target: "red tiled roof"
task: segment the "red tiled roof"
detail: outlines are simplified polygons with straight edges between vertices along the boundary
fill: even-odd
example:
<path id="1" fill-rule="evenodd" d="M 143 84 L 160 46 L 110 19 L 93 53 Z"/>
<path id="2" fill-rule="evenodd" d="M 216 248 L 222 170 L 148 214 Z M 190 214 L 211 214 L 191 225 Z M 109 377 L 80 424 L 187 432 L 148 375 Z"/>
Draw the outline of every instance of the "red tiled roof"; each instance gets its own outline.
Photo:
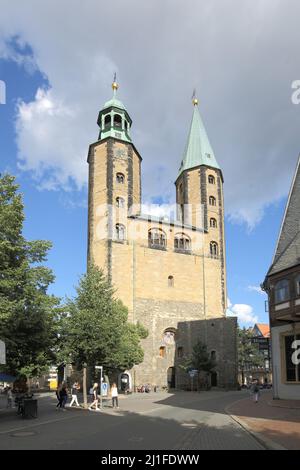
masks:
<path id="1" fill-rule="evenodd" d="M 264 337 L 270 337 L 270 326 L 267 324 L 263 324 L 257 323 L 255 326 L 258 328 L 263 336 Z"/>

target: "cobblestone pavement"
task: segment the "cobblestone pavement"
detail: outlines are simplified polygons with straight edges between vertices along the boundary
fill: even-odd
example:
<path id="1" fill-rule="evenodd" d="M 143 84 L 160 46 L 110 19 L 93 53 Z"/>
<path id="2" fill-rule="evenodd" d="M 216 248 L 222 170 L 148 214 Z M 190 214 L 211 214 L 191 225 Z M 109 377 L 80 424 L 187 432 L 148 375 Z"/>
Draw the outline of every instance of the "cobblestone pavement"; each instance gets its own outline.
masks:
<path id="1" fill-rule="evenodd" d="M 227 411 L 236 417 L 238 421 L 248 429 L 255 433 L 257 438 L 262 440 L 268 448 L 295 450 L 300 450 L 300 400 L 296 401 L 282 400 L 272 400 L 272 392 L 266 392 L 261 395 L 259 402 L 256 404 L 248 397 L 228 406 Z"/>
<path id="2" fill-rule="evenodd" d="M 256 450 L 265 448 L 252 435 L 235 421 L 224 411 L 226 407 L 245 396 L 245 392 L 224 392 L 213 391 L 196 393 L 189 392 L 137 394 L 120 398 L 120 410 L 113 410 L 106 401 L 102 412 L 92 412 L 74 409 L 63 412 L 57 411 L 55 407 L 56 402 L 53 395 L 39 398 L 39 417 L 35 420 L 23 420 L 16 416 L 15 410 L 2 414 L 0 421 L 0 449 L 124 449 L 133 450 L 137 449 L 154 450 L 191 449 L 195 450 L 210 449 L 247 449 Z"/>

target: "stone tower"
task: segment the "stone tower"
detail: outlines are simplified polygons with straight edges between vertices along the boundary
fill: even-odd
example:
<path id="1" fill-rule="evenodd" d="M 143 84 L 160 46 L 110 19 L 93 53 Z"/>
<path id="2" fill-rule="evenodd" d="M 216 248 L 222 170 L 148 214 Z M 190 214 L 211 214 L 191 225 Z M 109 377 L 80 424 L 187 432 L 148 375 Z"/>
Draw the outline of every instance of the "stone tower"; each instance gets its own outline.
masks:
<path id="1" fill-rule="evenodd" d="M 226 284 L 224 234 L 223 177 L 208 140 L 199 112 L 197 99 L 193 100 L 193 117 L 186 147 L 176 183 L 176 198 L 178 206 L 178 216 L 173 220 L 141 213 L 141 157 L 131 139 L 131 119 L 123 104 L 116 96 L 118 85 L 113 81 L 113 98 L 105 104 L 99 113 L 98 122 L 100 129 L 98 141 L 90 145 L 88 156 L 89 172 L 88 259 L 104 270 L 111 280 L 117 295 L 128 308 L 130 322 L 141 322 L 148 330 L 149 336 L 141 342 L 144 350 L 144 362 L 128 372 L 133 386 L 145 383 L 162 386 L 188 387 L 189 378 L 180 366 L 191 354 L 193 345 L 199 339 L 206 343 L 209 352 L 217 358 L 218 365 L 213 382 L 221 386 L 236 383 L 236 364 L 235 319 L 225 318 L 226 300 Z"/>
<path id="2" fill-rule="evenodd" d="M 183 223 L 204 228 L 204 251 L 205 255 L 219 261 L 222 281 L 221 280 L 222 309 L 225 313 L 226 305 L 226 274 L 225 251 L 224 218 L 223 177 L 222 172 L 217 162 L 211 146 L 202 120 L 198 108 L 198 99 L 193 97 L 193 103 L 194 109 L 189 133 L 182 161 L 180 167 L 178 176 L 175 183 L 176 187 L 176 199 L 178 210 L 178 217 Z"/>

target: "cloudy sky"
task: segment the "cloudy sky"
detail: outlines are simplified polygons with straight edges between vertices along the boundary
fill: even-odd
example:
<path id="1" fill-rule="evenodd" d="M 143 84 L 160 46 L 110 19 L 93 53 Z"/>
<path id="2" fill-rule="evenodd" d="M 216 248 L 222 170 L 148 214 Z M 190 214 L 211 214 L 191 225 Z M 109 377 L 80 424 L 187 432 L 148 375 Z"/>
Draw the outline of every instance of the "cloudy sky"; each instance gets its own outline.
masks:
<path id="1" fill-rule="evenodd" d="M 292 102 L 292 82 L 300 79 L 299 34 L 300 4 L 298 0 L 186 0 L 164 0 L 145 2 L 134 0 L 107 2 L 96 0 L 24 1 L 0 0 L 0 79 L 6 82 L 6 105 L 0 105 L 1 170 L 8 170 L 17 175 L 25 195 L 28 236 L 53 239 L 55 245 L 48 261 L 58 276 L 54 291 L 62 295 L 71 293 L 78 276 L 86 267 L 86 195 L 87 173 L 86 155 L 89 144 L 97 139 L 97 112 L 110 97 L 112 76 L 116 70 L 120 85 L 119 94 L 133 120 L 133 141 L 143 157 L 143 201 L 174 202 L 174 185 L 192 115 L 191 94 L 196 87 L 203 120 L 218 162 L 223 169 L 226 211 L 228 286 L 231 310 L 246 322 L 268 319 L 264 309 L 264 297 L 257 289 L 270 263 L 287 195 L 299 152 L 300 106 Z M 70 234 L 73 239 L 69 254 L 63 242 Z M 71 248 L 78 252 L 78 259 L 72 259 Z M 62 261 L 62 253 L 69 259 Z"/>

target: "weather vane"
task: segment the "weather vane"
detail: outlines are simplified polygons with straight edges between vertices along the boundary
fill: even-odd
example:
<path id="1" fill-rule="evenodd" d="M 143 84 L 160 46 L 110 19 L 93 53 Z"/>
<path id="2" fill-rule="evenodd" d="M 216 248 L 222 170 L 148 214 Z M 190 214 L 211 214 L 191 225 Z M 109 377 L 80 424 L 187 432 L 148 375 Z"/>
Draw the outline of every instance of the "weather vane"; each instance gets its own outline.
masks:
<path id="1" fill-rule="evenodd" d="M 116 91 L 119 87 L 119 86 L 116 80 L 116 77 L 117 75 L 115 71 L 114 76 L 113 82 L 112 84 L 112 88 L 114 92 L 115 94 L 116 92 Z"/>
<path id="2" fill-rule="evenodd" d="M 198 99 L 196 97 L 196 89 L 194 88 L 192 97 L 192 101 L 194 105 L 198 105 Z"/>

